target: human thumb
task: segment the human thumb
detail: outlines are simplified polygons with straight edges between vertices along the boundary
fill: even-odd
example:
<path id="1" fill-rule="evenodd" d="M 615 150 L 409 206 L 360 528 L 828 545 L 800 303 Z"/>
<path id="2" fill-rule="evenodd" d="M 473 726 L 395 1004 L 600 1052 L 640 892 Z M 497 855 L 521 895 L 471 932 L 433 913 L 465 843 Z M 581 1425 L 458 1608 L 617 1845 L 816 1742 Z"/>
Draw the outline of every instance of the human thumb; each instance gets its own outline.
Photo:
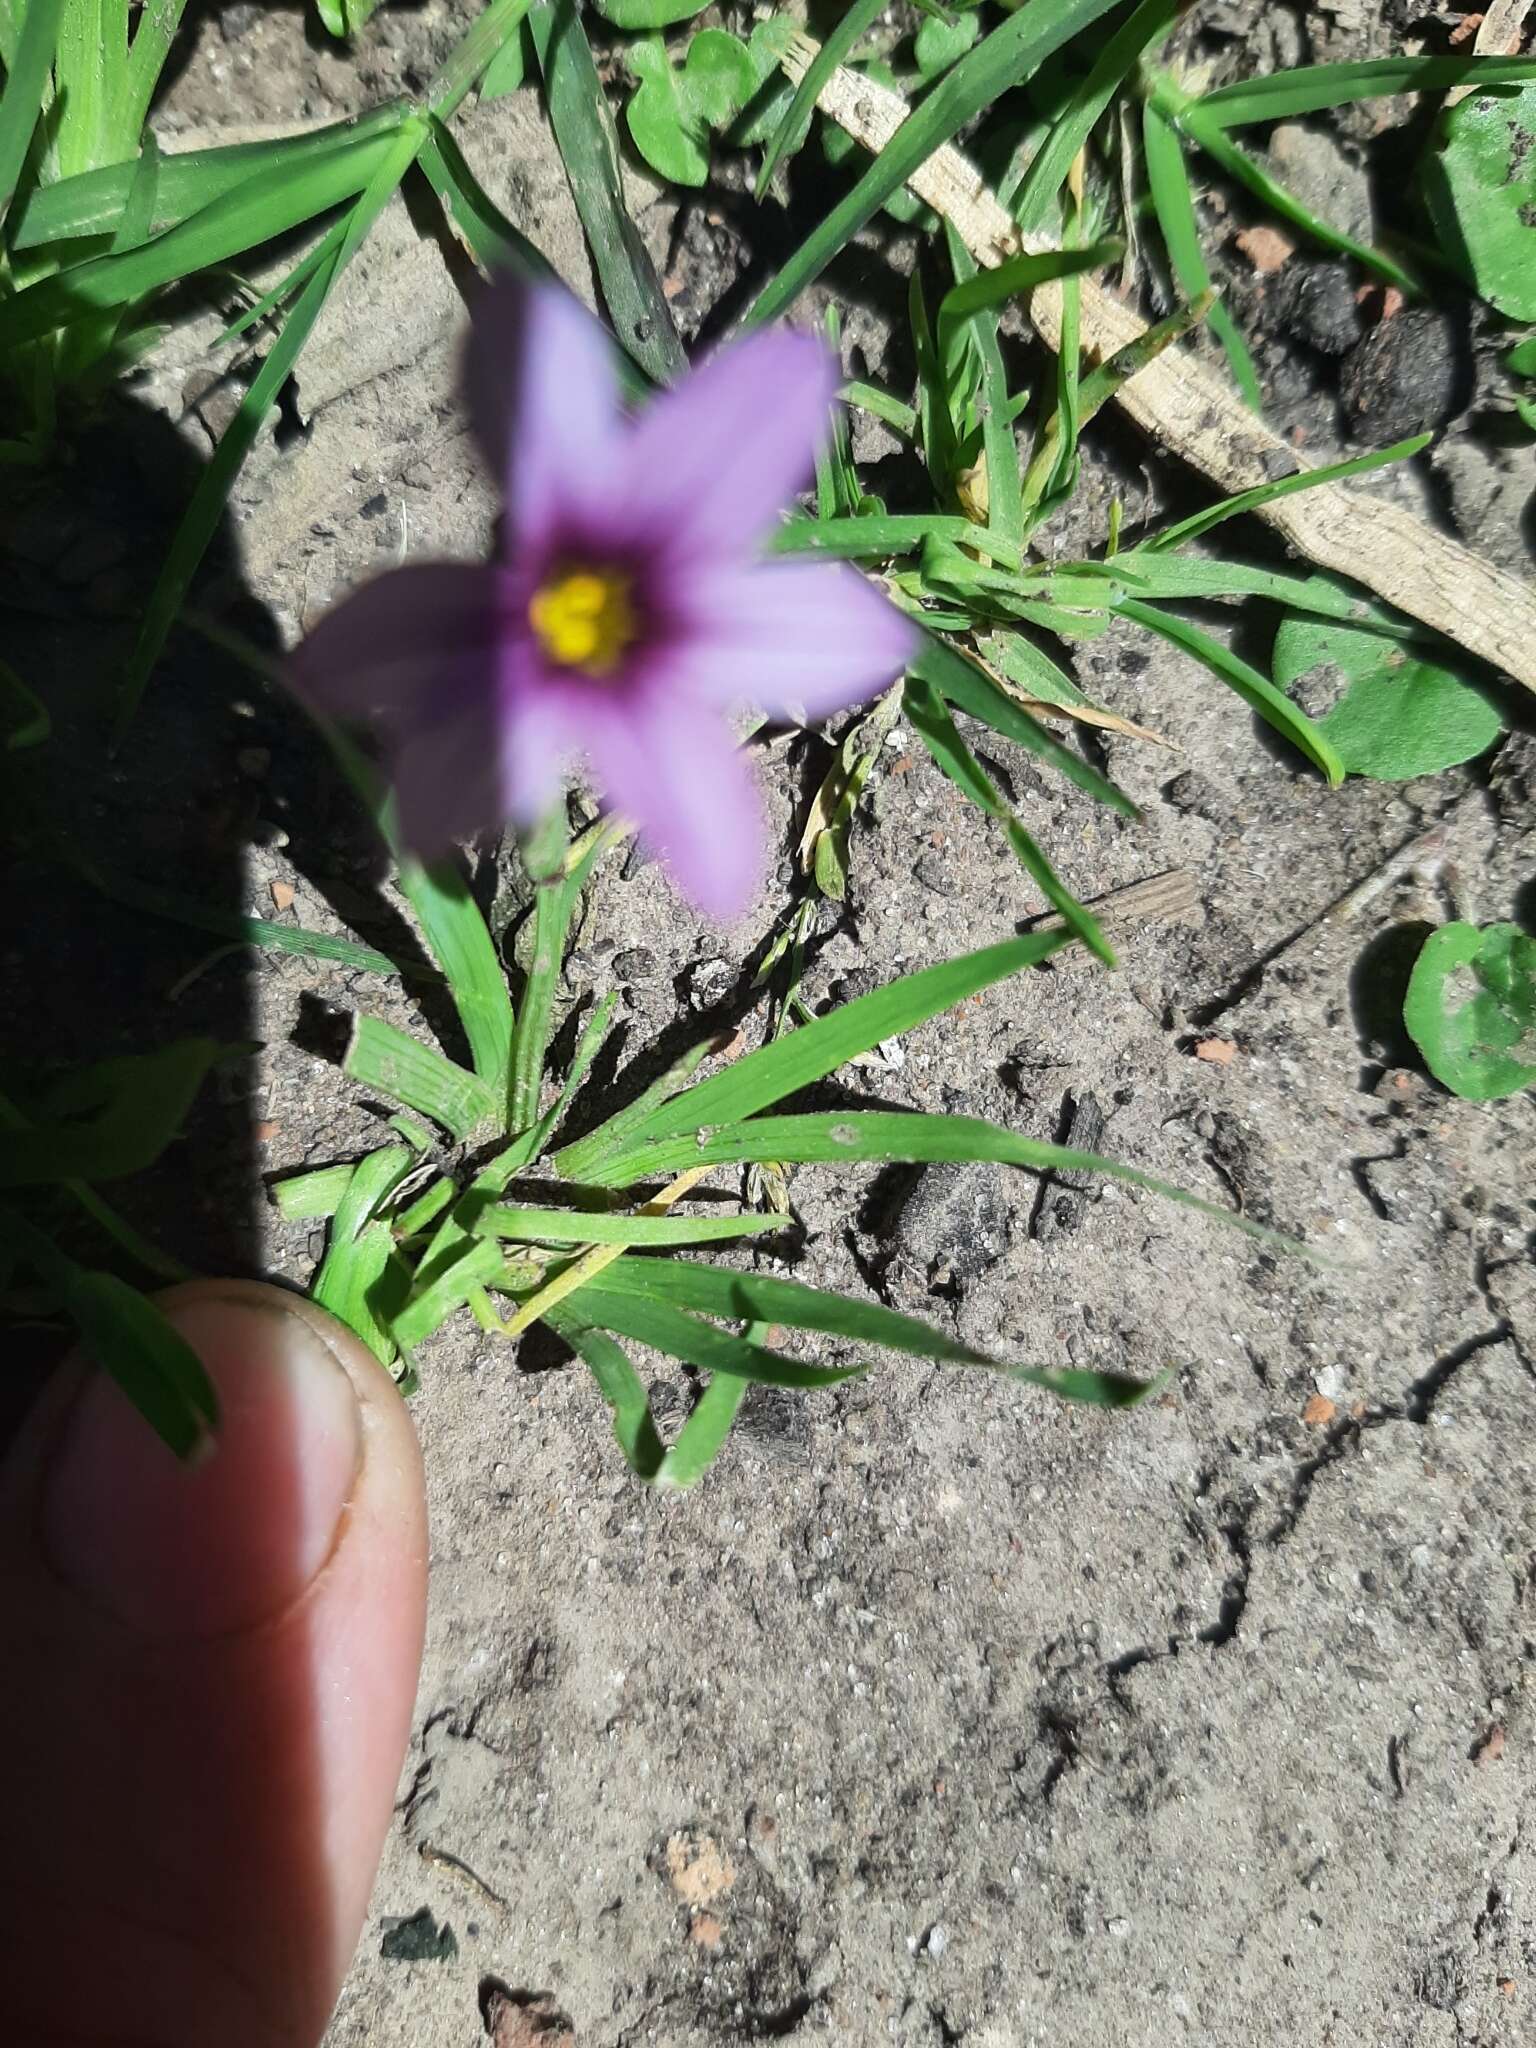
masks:
<path id="1" fill-rule="evenodd" d="M 75 1357 L 46 1390 L 0 1467 L 0 1574 L 6 1610 L 5 1705 L 15 1756 L 0 1835 L 0 2040 L 50 2048 L 314 2048 L 322 2033 L 366 1913 L 411 1724 L 425 1619 L 426 1522 L 420 1458 L 411 1424 L 389 1377 L 353 1336 L 310 1303 L 261 1283 L 194 1283 L 159 1303 L 208 1368 L 223 1418 L 209 1457 L 180 1466 L 108 1378 Z"/>

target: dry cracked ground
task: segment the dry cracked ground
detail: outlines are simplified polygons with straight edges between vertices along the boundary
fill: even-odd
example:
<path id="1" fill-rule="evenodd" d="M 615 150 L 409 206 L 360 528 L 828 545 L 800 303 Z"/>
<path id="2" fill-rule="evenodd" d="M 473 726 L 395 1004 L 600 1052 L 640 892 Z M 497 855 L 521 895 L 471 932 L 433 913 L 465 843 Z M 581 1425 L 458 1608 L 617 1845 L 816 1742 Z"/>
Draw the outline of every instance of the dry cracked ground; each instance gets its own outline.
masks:
<path id="1" fill-rule="evenodd" d="M 1517 735 L 1479 772 L 1326 795 L 1202 670 L 1120 634 L 1080 652 L 1086 686 L 1171 745 L 1109 738 L 1102 757 L 1145 814 L 1123 824 L 977 734 L 1072 886 L 1092 897 L 1171 870 L 1187 877 L 1181 908 L 1119 924 L 1116 973 L 1068 958 L 915 1033 L 842 1081 L 893 1104 L 984 1113 L 1046 1138 L 1088 1097 L 1104 1116 L 1104 1149 L 1320 1249 L 1326 1263 L 1290 1259 L 1148 1194 L 1050 1187 L 994 1168 L 798 1173 L 799 1277 L 923 1311 L 1017 1359 L 1171 1371 L 1161 1396 L 1129 1418 L 1082 1413 L 984 1376 L 895 1361 L 823 1398 L 759 1397 L 707 1483 L 680 1499 L 649 1496 L 626 1474 L 587 1376 L 455 1326 L 429 1353 L 416 1406 L 432 1493 L 431 1629 L 398 1820 L 328 2048 L 702 2045 L 770 2038 L 1002 2048 L 1179 2041 L 1346 2048 L 1510 2048 L 1536 2038 L 1532 1647 L 1536 1624 L 1536 1296 L 1530 1103 L 1460 1104 L 1412 1069 L 1389 1003 L 1416 923 L 1514 915 L 1536 862 L 1536 745 Z M 237 505 L 246 579 L 289 635 L 371 566 L 483 546 L 494 508 L 452 391 L 462 280 L 398 209 L 357 267 L 299 377 L 304 434 L 264 448 Z M 1014 931 L 1040 907 L 998 839 L 898 730 L 856 844 L 848 914 L 825 922 L 807 991 L 816 1003 Z M 700 929 L 646 867 L 602 880 L 566 974 L 570 1001 L 617 981 L 637 1051 L 689 1012 L 761 1028 L 739 971 L 783 900 L 782 876 L 739 931 Z M 259 973 L 253 1102 L 272 1170 L 356 1154 L 378 1128 L 300 1024 L 363 1003 L 423 1030 L 407 996 L 320 963 L 270 959 Z M 353 104 L 453 23 L 435 9 L 380 28 L 371 80 L 273 15 L 205 36 L 164 140 L 271 120 Z M 249 907 L 325 924 L 347 874 L 322 840 L 299 861 L 291 721 L 263 703 L 216 739 L 245 758 L 265 820 L 247 880 Z M 521 96 L 470 116 L 462 140 L 487 183 L 577 285 L 591 287 L 562 173 Z M 218 409 L 192 333 L 149 394 L 192 434 Z M 764 757 L 769 810 L 783 841 L 826 754 L 804 741 Z M 675 280 L 695 230 L 637 185 L 640 223 Z M 270 1263 L 298 1280 L 312 1269 L 306 1232 L 271 1224 Z M 680 1414 L 687 1387 L 657 1362 L 658 1408 Z M 878 370 L 880 320 L 855 312 L 852 335 Z"/>

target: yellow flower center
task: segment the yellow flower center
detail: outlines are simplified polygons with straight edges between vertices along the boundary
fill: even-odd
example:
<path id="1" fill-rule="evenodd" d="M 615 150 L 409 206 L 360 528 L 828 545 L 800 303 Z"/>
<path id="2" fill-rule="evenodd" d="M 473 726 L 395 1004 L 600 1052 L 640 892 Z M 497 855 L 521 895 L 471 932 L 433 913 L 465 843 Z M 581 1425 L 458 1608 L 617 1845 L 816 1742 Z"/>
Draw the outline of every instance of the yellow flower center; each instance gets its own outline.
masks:
<path id="1" fill-rule="evenodd" d="M 559 666 L 579 669 L 598 679 L 611 675 L 637 636 L 637 621 L 630 594 L 630 578 L 612 571 L 580 568 L 559 571 L 540 586 L 529 603 L 529 620 L 545 655 Z"/>

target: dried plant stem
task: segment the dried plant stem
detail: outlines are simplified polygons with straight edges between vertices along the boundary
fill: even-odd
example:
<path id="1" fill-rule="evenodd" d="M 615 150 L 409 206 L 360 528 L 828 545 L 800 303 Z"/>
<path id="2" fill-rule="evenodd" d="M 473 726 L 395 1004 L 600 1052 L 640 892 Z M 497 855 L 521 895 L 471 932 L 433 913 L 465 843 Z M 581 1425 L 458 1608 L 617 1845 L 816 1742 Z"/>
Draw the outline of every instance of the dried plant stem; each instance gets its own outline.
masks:
<path id="1" fill-rule="evenodd" d="M 1331 484 L 1264 504 L 1256 512 L 1312 563 L 1349 579 L 1536 691 L 1536 589 L 1478 557 L 1387 498 Z M 1118 390 L 1115 401 L 1162 446 L 1198 470 L 1229 495 L 1264 485 L 1291 470 L 1309 466 L 1228 388 L 1220 373 L 1177 344 L 1166 349 Z M 909 180 L 910 189 L 953 225 L 978 263 L 991 268 L 1023 250 L 1036 251 L 1052 246 L 1044 238 L 1021 235 L 1008 212 L 962 153 L 946 145 L 931 155 Z M 888 144 L 909 112 L 901 95 L 841 66 L 818 94 L 819 109 L 874 154 Z M 1090 278 L 1080 280 L 1082 344 L 1087 353 L 1101 361 L 1147 332 L 1145 322 Z M 1062 316 L 1061 287 L 1051 284 L 1034 291 L 1030 319 L 1046 344 L 1059 347 Z M 782 64 L 798 82 L 819 46 L 800 36 Z"/>

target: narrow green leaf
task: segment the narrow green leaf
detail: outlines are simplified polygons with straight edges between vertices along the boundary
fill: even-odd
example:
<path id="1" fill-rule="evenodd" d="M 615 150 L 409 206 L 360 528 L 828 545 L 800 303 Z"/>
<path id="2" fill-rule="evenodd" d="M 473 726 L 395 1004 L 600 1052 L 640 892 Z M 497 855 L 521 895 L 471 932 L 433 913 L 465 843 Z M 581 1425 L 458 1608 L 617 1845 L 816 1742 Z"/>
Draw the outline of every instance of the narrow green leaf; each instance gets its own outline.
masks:
<path id="1" fill-rule="evenodd" d="M 205 1038 L 187 1038 L 147 1054 L 105 1060 L 77 1070 L 47 1094 L 31 1122 L 0 1130 L 0 1187 L 45 1186 L 75 1179 L 92 1182 L 120 1178 L 148 1167 L 175 1138 L 208 1071 L 236 1049 Z"/>
<path id="2" fill-rule="evenodd" d="M 443 971 L 468 1042 L 474 1071 L 498 1105 L 504 1093 L 514 1026 L 513 1005 L 497 949 L 458 863 L 450 859 L 425 866 L 408 856 L 399 863 L 399 887 L 419 921 L 429 949 Z"/>
<path id="3" fill-rule="evenodd" d="M 614 828 L 606 823 L 593 826 L 567 850 L 563 799 L 555 823 L 557 841 L 562 850 L 559 870 L 551 876 L 536 874 L 533 951 L 511 1047 L 508 1129 L 516 1133 L 537 1122 L 545 1062 L 553 1023 L 553 1000 L 562 970 L 571 919 L 598 858 L 615 840 Z"/>
<path id="4" fill-rule="evenodd" d="M 819 93 L 832 74 L 885 11 L 889 0 L 855 0 L 829 29 L 826 38 L 794 92 L 783 118 L 767 145 L 755 189 L 755 196 L 760 204 L 766 197 L 778 164 L 800 148 L 810 127 Z"/>
<path id="5" fill-rule="evenodd" d="M 1246 402 L 1256 411 L 1262 410 L 1262 391 L 1251 353 L 1228 309 L 1214 296 L 1215 287 L 1204 256 L 1192 193 L 1178 133 L 1154 100 L 1148 99 L 1143 110 L 1143 138 L 1146 169 L 1153 206 L 1176 281 L 1186 299 L 1206 298 L 1210 306 L 1206 322 L 1225 350 L 1235 379 Z"/>
<path id="6" fill-rule="evenodd" d="M 100 310 L 125 306 L 196 272 L 238 256 L 344 202 L 375 190 L 381 170 L 390 180 L 373 211 L 389 196 L 418 144 L 419 124 L 412 128 L 410 145 L 401 144 L 402 123 L 395 130 L 250 177 L 181 223 L 133 250 L 100 256 L 51 275 L 0 302 L 0 350 L 37 339 Z"/>
<path id="7" fill-rule="evenodd" d="M 625 206 L 613 121 L 577 6 L 566 0 L 536 0 L 527 17 L 543 75 L 548 113 L 593 256 L 606 306 L 622 344 L 657 383 L 670 383 L 687 367 L 670 309 L 643 241 Z"/>
<path id="8" fill-rule="evenodd" d="M 872 1302 L 807 1287 L 802 1283 L 695 1262 L 655 1258 L 625 1259 L 607 1268 L 602 1278 L 609 1289 L 650 1297 L 721 1319 L 746 1318 L 813 1331 L 940 1362 L 985 1369 L 1091 1405 L 1122 1407 L 1135 1405 L 1158 1385 L 1120 1374 L 1021 1366 L 1002 1361 L 966 1345 L 929 1324 Z"/>
<path id="9" fill-rule="evenodd" d="M 117 118 L 118 132 L 125 137 L 138 138 L 144 131 L 150 108 L 183 16 L 187 0 L 153 0 L 153 4 L 140 5 L 121 86 L 121 103 Z"/>
<path id="10" fill-rule="evenodd" d="M 918 658 L 909 665 L 909 674 L 934 686 L 947 703 L 1018 743 L 1066 777 L 1076 787 L 1129 818 L 1139 815 L 1131 800 L 1056 739 L 1040 723 L 1008 696 L 985 671 L 944 643 L 930 636 Z"/>
<path id="11" fill-rule="evenodd" d="M 1227 127 L 1291 119 L 1365 99 L 1411 92 L 1442 92 L 1464 83 L 1476 90 L 1536 78 L 1536 57 L 1495 58 L 1471 54 L 1458 57 L 1403 56 L 1303 67 L 1234 82 L 1204 94 L 1196 102 L 1204 115 Z"/>
<path id="12" fill-rule="evenodd" d="M 19 751 L 47 742 L 52 732 L 51 715 L 42 700 L 5 661 L 0 661 L 0 742 L 7 751 Z"/>
<path id="13" fill-rule="evenodd" d="M 156 187 L 156 211 L 151 226 L 156 233 L 172 228 L 263 172 L 291 172 L 300 163 L 396 130 L 406 110 L 401 102 L 395 102 L 328 127 L 277 140 L 162 155 Z M 28 193 L 10 226 L 13 247 L 26 250 L 59 240 L 71 241 L 116 233 L 138 170 L 131 160 L 72 176 Z"/>
<path id="14" fill-rule="evenodd" d="M 466 1239 L 446 1256 L 426 1259 L 418 1266 L 412 1294 L 391 1318 L 390 1335 L 403 1353 L 414 1350 L 469 1301 L 475 1290 L 498 1278 L 505 1270 L 507 1260 L 494 1239 Z"/>
<path id="15" fill-rule="evenodd" d="M 587 1244 L 618 1244 L 628 1246 L 663 1247 L 735 1240 L 783 1229 L 784 1218 L 769 1214 L 632 1216 L 494 1204 L 475 1215 L 470 1225 L 474 1234 L 531 1243 L 562 1245 Z"/>
<path id="16" fill-rule="evenodd" d="M 1137 555 L 1174 549 L 1201 536 L 1219 524 L 1271 502 L 1323 485 L 1360 476 L 1397 462 L 1411 459 L 1429 445 L 1434 435 L 1425 432 L 1385 448 L 1327 466 L 1304 469 L 1233 496 L 1205 508 L 1142 542 Z"/>
<path id="17" fill-rule="evenodd" d="M 65 0 L 29 0 L 12 63 L 6 65 L 4 89 L 0 94 L 0 226 L 4 225 L 44 103 L 46 89 L 65 8 Z"/>
<path id="18" fill-rule="evenodd" d="M 571 1298 L 579 1315 L 700 1370 L 736 1377 L 752 1383 L 807 1389 L 827 1388 L 863 1374 L 864 1366 L 825 1368 L 808 1365 L 731 1334 L 660 1299 L 605 1286 L 606 1273 L 581 1287 Z"/>
<path id="19" fill-rule="evenodd" d="M 311 1170 L 280 1179 L 271 1186 L 272 1200 L 280 1216 L 286 1221 L 292 1222 L 333 1217 L 340 1205 L 353 1178 L 354 1166 L 351 1162 Z"/>
<path id="20" fill-rule="evenodd" d="M 620 1346 L 607 1334 L 584 1322 L 568 1304 L 562 1304 L 543 1319 L 574 1349 L 588 1367 L 611 1414 L 614 1435 L 630 1467 L 643 1481 L 654 1481 L 666 1454 L 655 1427 L 645 1386 Z"/>
<path id="21" fill-rule="evenodd" d="M 374 1017 L 362 1015 L 355 1018 L 353 1035 L 343 1067 L 352 1080 L 432 1119 L 460 1141 L 478 1125 L 496 1116 L 496 1097 L 479 1078 L 396 1027 Z"/>
<path id="22" fill-rule="evenodd" d="M 992 533 L 961 516 L 941 514 L 879 515 L 822 520 L 801 516 L 790 517 L 774 530 L 769 544 L 774 553 L 826 555 L 837 559 L 878 560 L 915 552 L 935 538 L 976 549 L 981 554 L 1016 567 L 1020 559 L 1017 543 Z"/>
<path id="23" fill-rule="evenodd" d="M 1081 249 L 1069 248 L 1014 257 L 993 268 L 982 270 L 966 282 L 955 285 L 940 303 L 940 318 L 961 319 L 985 308 L 1000 306 L 1011 300 L 1030 293 L 1046 282 L 1065 278 L 1115 262 L 1123 253 L 1123 243 L 1107 238 Z"/>
<path id="24" fill-rule="evenodd" d="M 756 300 L 745 318 L 754 327 L 777 319 L 922 164 L 1003 93 L 1033 75 L 1050 55 L 1116 7 L 1120 0 L 1031 0 L 991 33 L 938 82 L 848 193 L 809 235 Z"/>
<path id="25" fill-rule="evenodd" d="M 656 1475 L 655 1484 L 659 1490 L 682 1492 L 698 1482 L 713 1463 L 730 1430 L 751 1383 L 747 1379 L 718 1372 L 705 1388 Z"/>
<path id="26" fill-rule="evenodd" d="M 1119 611 L 1193 656 L 1225 682 L 1267 723 L 1291 742 L 1319 768 L 1332 787 L 1344 780 L 1344 766 L 1323 732 L 1268 679 L 1217 640 L 1177 616 L 1129 596 L 1121 601 Z"/>
<path id="27" fill-rule="evenodd" d="M 522 23 L 528 12 L 528 0 L 494 0 L 471 25 L 439 69 L 428 89 L 430 114 L 440 123 L 446 123 L 478 81 L 483 78 L 507 42 L 520 36 Z"/>
<path id="28" fill-rule="evenodd" d="M 857 1054 L 912 1029 L 1007 976 L 1044 961 L 1070 939 L 1064 931 L 1027 936 L 977 951 L 907 976 L 837 1008 L 808 1025 L 762 1047 L 616 1132 L 612 1123 L 582 1142 L 582 1175 L 602 1186 L 614 1182 L 612 1163 L 603 1155 L 616 1140 L 628 1155 L 657 1140 L 687 1133 L 687 1145 L 698 1143 L 698 1158 L 705 1158 L 703 1138 L 711 1126 L 743 1118 L 826 1077 Z M 571 1177 L 570 1148 L 553 1156 L 557 1172 Z"/>
<path id="29" fill-rule="evenodd" d="M 217 1394 L 197 1353 L 154 1304 L 111 1273 L 75 1268 L 61 1296 L 61 1305 L 78 1332 L 84 1349 L 114 1380 L 173 1453 L 183 1461 L 193 1458 L 217 1432 L 220 1416 Z"/>
<path id="30" fill-rule="evenodd" d="M 940 694 L 931 684 L 912 678 L 905 693 L 905 707 L 917 733 L 937 765 L 973 803 L 1002 824 L 1018 859 L 1071 932 L 1109 966 L 1115 959 L 1093 917 L 1062 884 L 1045 857 L 997 791 L 992 780 L 961 737 Z"/>
<path id="31" fill-rule="evenodd" d="M 1143 0 L 1104 43 L 1090 70 L 1055 116 L 1044 144 L 1032 160 L 1011 210 L 1025 234 L 1043 230 L 1052 216 L 1060 191 L 1097 123 L 1144 54 L 1163 39 L 1187 4 L 1187 0 Z"/>
<path id="32" fill-rule="evenodd" d="M 1255 194 L 1269 209 L 1324 246 L 1351 259 L 1412 297 L 1421 295 L 1420 279 L 1389 255 L 1342 232 L 1302 202 L 1260 162 L 1231 142 L 1222 126 L 1203 117 L 1197 102 L 1184 107 L 1178 118 L 1178 126 L 1227 174 Z"/>

